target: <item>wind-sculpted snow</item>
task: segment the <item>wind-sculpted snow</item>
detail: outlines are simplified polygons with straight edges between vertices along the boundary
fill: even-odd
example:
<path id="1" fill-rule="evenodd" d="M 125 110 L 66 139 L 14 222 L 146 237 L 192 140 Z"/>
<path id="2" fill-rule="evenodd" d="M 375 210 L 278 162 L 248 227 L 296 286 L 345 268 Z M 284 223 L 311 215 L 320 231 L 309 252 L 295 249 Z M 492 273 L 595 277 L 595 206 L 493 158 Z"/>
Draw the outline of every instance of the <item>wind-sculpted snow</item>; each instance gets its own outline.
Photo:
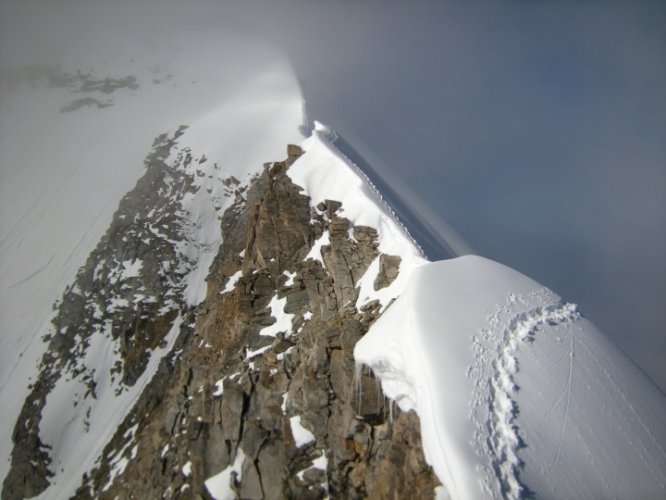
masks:
<path id="1" fill-rule="evenodd" d="M 473 360 L 468 375 L 474 384 L 471 414 L 476 425 L 473 442 L 478 454 L 484 457 L 492 457 L 491 469 L 485 471 L 484 486 L 489 495 L 515 498 L 523 497 L 528 491 L 520 481 L 520 473 L 523 464 L 518 455 L 519 448 L 524 445 L 516 417 L 519 410 L 515 397 L 519 389 L 513 378 L 519 370 L 518 352 L 524 342 L 532 342 L 537 332 L 545 327 L 570 323 L 579 317 L 574 304 L 562 304 L 559 298 L 548 289 L 542 289 L 526 296 L 508 295 L 506 305 L 498 306 L 498 311 L 489 318 L 490 328 L 482 332 L 480 336 L 474 339 Z M 487 477 L 498 478 L 495 482 L 487 481 Z M 569 370 L 569 385 L 573 373 Z M 565 426 L 568 415 L 564 414 Z M 562 450 L 559 444 L 558 453 Z"/>
<path id="2" fill-rule="evenodd" d="M 360 307 L 376 299 L 384 306 L 400 294 L 406 283 L 412 269 L 426 262 L 421 249 L 398 219 L 396 215 L 364 173 L 348 159 L 337 150 L 331 142 L 336 140 L 336 133 L 323 124 L 315 122 L 315 128 L 311 137 L 304 142 L 303 147 L 306 153 L 290 167 L 288 174 L 296 184 L 303 186 L 311 199 L 311 206 L 316 209 L 320 203 L 330 200 L 336 200 L 342 203 L 341 215 L 354 224 L 375 228 L 379 236 L 379 251 L 386 255 L 393 255 L 401 257 L 400 270 L 395 281 L 386 287 L 373 286 L 380 270 L 378 256 L 365 275 L 353 283 L 354 287 L 359 286 L 360 290 L 356 304 Z M 310 257 L 320 260 L 320 247 L 328 243 L 329 234 L 325 233 L 314 245 Z"/>
<path id="3" fill-rule="evenodd" d="M 403 410 L 415 409 L 421 419 L 424 446 L 427 458 L 454 499 L 551 497 L 558 498 L 662 498 L 666 487 L 666 399 L 654 384 L 585 319 L 581 318 L 574 305 L 563 303 L 557 295 L 517 272 L 499 264 L 477 257 L 466 257 L 431 263 L 415 269 L 405 291 L 355 347 L 355 360 L 370 366 L 381 380 L 385 394 L 396 401 Z"/>
<path id="4" fill-rule="evenodd" d="M 390 182 L 383 178 L 379 170 L 369 162 L 343 137 L 334 132 L 329 139 L 334 150 L 360 173 L 369 185 L 385 203 L 396 220 L 400 222 L 415 244 L 429 260 L 438 260 L 450 258 L 460 255 L 459 251 L 441 235 L 429 228 L 415 208 L 406 203 Z"/>

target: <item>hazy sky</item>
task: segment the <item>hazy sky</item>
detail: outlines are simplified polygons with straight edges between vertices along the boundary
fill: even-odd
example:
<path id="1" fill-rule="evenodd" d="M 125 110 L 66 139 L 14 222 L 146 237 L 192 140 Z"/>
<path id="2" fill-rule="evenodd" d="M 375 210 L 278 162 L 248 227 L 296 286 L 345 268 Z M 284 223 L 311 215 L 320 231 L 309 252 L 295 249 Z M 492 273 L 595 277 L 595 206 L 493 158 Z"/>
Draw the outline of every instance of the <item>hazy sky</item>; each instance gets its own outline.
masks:
<path id="1" fill-rule="evenodd" d="M 515 267 L 581 306 L 581 311 L 616 341 L 664 390 L 666 386 L 666 334 L 665 330 L 666 272 L 666 2 L 531 1 L 455 2 L 338 1 L 334 2 L 181 2 L 167 7 L 165 2 L 124 2 L 76 4 L 69 2 L 29 2 L 33 45 L 47 52 L 56 50 L 49 40 L 66 36 L 66 23 L 77 25 L 75 43 L 85 44 L 84 36 L 95 37 L 97 24 L 117 26 L 119 38 L 125 30 L 145 30 L 146 37 L 168 33 L 169 29 L 235 31 L 268 41 L 287 52 L 299 79 L 310 117 L 331 125 L 356 148 L 367 152 L 376 160 L 376 168 L 415 194 L 410 201 L 437 225 L 437 218 L 450 223 L 475 252 Z M 4 61 L 17 48 L 0 48 Z M 0 28 L 7 30 L 17 23 L 0 20 Z"/>
<path id="2" fill-rule="evenodd" d="M 662 2 L 503 2 L 397 3 L 389 7 L 370 2 L 355 7 L 340 1 L 334 6 L 306 11 L 283 34 L 311 114 L 384 160 L 378 167 L 388 170 L 421 196 L 422 202 L 451 224 L 476 252 L 515 267 L 573 301 L 666 389 L 666 332 L 664 327 L 666 298 L 666 4 Z"/>

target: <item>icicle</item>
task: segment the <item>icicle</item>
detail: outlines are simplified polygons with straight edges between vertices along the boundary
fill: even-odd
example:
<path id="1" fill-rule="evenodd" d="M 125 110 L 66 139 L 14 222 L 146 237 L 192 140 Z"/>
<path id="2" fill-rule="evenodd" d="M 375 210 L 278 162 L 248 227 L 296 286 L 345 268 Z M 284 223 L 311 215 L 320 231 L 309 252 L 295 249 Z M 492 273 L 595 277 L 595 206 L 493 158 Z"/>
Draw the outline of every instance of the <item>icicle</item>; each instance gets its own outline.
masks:
<path id="1" fill-rule="evenodd" d="M 356 404 L 356 410 L 359 414 L 361 410 L 362 386 L 361 382 L 363 367 L 364 369 L 365 365 L 361 363 L 356 362 L 355 367 L 353 381 L 353 400 Z"/>

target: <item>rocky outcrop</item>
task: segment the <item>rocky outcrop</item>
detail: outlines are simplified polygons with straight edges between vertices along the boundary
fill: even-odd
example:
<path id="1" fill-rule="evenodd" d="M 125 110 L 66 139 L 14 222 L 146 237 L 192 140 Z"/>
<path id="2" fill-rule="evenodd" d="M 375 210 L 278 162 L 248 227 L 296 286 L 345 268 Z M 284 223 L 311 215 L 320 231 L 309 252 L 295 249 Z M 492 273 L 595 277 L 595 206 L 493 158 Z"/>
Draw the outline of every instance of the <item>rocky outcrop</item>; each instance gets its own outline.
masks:
<path id="1" fill-rule="evenodd" d="M 187 309 L 181 298 L 183 276 L 192 264 L 180 249 L 188 224 L 187 217 L 182 213 L 180 200 L 191 188 L 192 180 L 183 169 L 194 160 L 188 151 L 180 151 L 175 166 L 167 165 L 166 158 L 175 151 L 177 140 L 185 128 L 181 127 L 171 138 L 164 134 L 157 138 L 145 162 L 146 170 L 134 189 L 123 198 L 108 230 L 78 273 L 74 282 L 55 305 L 52 333 L 45 337 L 48 347 L 40 366 L 40 371 L 23 406 L 13 433 L 12 467 L 3 484 L 2 499 L 30 497 L 40 493 L 47 487 L 52 476 L 50 450 L 40 439 L 40 424 L 47 397 L 59 381 L 67 379 L 85 386 L 85 393 L 77 395 L 70 405 L 95 404 L 97 384 L 101 378 L 109 379 L 117 395 L 131 387 L 144 372 L 152 351 L 160 346 L 179 312 Z M 86 355 L 94 336 L 108 336 L 115 362 L 108 373 L 101 372 L 94 360 L 86 361 Z"/>
<path id="2" fill-rule="evenodd" d="M 134 310 L 131 321 L 117 330 L 123 361 L 117 375 L 128 386 L 142 373 L 142 354 L 159 344 L 175 318 L 158 310 L 167 300 L 183 321 L 173 347 L 99 457 L 94 469 L 84 476 L 76 498 L 210 498 L 221 488 L 241 498 L 431 498 L 438 481 L 423 457 L 418 419 L 414 413 L 401 413 L 385 401 L 372 373 L 356 369 L 352 348 L 379 316 L 379 303 L 371 302 L 357 310 L 358 282 L 376 258 L 380 268 L 374 288 L 387 287 L 399 273 L 400 257 L 379 254 L 376 229 L 354 225 L 339 215 L 341 204 L 333 199 L 311 208 L 309 198 L 287 176 L 288 167 L 302 154 L 298 146 L 289 146 L 287 161 L 270 164 L 225 213 L 221 221 L 224 241 L 210 269 L 206 299 L 194 312 L 177 300 L 178 293 L 163 293 L 154 310 Z M 16 434 L 13 468 L 4 485 L 3 498 L 17 498 L 42 491 L 48 483 L 48 454 L 37 441 L 24 448 Z M 53 382 L 47 369 L 37 395 L 27 401 L 24 418 L 30 422 L 28 437 L 39 440 L 39 402 Z M 56 363 L 64 363 L 71 346 L 70 340 L 50 340 Z M 316 241 L 324 242 L 319 255 L 310 255 Z M 156 271 L 161 265 L 142 256 L 142 261 Z M 23 470 L 35 461 L 43 469 L 30 472 Z M 237 190 L 238 181 L 230 179 L 224 185 Z M 174 257 L 166 249 L 162 253 L 170 263 Z M 109 248 L 113 237 L 98 248 Z M 176 279 L 171 289 L 179 290 Z M 30 414 L 29 404 L 38 409 Z"/>

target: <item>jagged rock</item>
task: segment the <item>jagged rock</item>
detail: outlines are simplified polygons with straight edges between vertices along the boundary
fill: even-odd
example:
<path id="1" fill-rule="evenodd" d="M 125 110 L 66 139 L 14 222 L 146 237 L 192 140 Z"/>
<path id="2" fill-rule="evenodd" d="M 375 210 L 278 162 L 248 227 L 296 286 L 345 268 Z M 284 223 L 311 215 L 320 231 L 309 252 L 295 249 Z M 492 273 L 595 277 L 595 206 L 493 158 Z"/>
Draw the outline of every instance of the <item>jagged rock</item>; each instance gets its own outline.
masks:
<path id="1" fill-rule="evenodd" d="M 292 144 L 289 144 L 287 147 L 288 162 L 292 162 L 303 154 L 302 148 L 300 146 Z"/>
<path id="2" fill-rule="evenodd" d="M 379 303 L 366 303 L 361 312 L 356 309 L 357 283 L 374 260 L 379 257 L 381 281 L 386 287 L 398 274 L 400 258 L 379 255 L 376 229 L 354 225 L 337 215 L 342 204 L 329 199 L 319 212 L 311 209 L 309 200 L 285 173 L 302 151 L 290 145 L 287 160 L 269 165 L 221 219 L 223 243 L 210 269 L 206 300 L 194 311 L 179 305 L 186 315 L 174 347 L 102 453 L 94 469 L 83 479 L 76 498 L 211 498 L 204 481 L 234 465 L 238 457 L 246 457 L 228 486 L 242 498 L 432 498 L 437 479 L 423 457 L 417 415 L 401 413 L 386 403 L 372 374 L 363 370 L 357 379 L 352 349 L 379 314 Z M 132 315 L 124 326 L 126 359 L 134 359 L 130 353 L 158 343 L 170 318 L 151 323 Z M 19 458 L 23 448 L 16 446 L 12 480 L 4 483 L 3 498 L 18 498 L 18 485 L 34 480 L 20 492 L 43 491 L 46 472 L 26 473 L 21 470 L 34 456 Z M 273 337 L 261 335 L 263 328 L 274 323 L 274 311 L 268 307 L 274 297 L 286 298 L 285 313 L 293 315 L 290 330 Z M 322 248 L 322 261 L 304 260 L 318 236 L 328 229 L 331 243 Z M 66 336 L 53 338 L 54 367 L 73 342 Z M 51 381 L 46 374 L 27 403 L 47 395 Z M 29 438 L 38 436 L 39 413 L 27 415 Z M 68 310 L 79 311 L 86 302 L 73 296 L 66 301 Z M 242 272 L 232 291 L 225 291 L 231 275 Z M 168 153 L 170 148 L 160 142 L 154 151 L 158 158 Z M 114 470 L 114 457 L 128 461 L 123 471 Z M 301 444 L 295 435 L 310 432 L 313 439 Z M 120 367 L 127 381 L 138 376 L 130 369 Z M 285 286 L 285 270 L 294 275 L 292 285 Z M 294 416 L 303 429 L 294 429 Z"/>
<path id="3" fill-rule="evenodd" d="M 379 262 L 379 271 L 374 282 L 374 289 L 377 290 L 387 287 L 393 282 L 398 275 L 401 261 L 402 260 L 400 256 L 381 254 Z"/>
<path id="4" fill-rule="evenodd" d="M 328 219 L 333 219 L 342 206 L 341 202 L 334 200 L 328 200 L 328 199 L 321 202 L 317 205 L 317 209 L 321 212 L 325 213 Z"/>

